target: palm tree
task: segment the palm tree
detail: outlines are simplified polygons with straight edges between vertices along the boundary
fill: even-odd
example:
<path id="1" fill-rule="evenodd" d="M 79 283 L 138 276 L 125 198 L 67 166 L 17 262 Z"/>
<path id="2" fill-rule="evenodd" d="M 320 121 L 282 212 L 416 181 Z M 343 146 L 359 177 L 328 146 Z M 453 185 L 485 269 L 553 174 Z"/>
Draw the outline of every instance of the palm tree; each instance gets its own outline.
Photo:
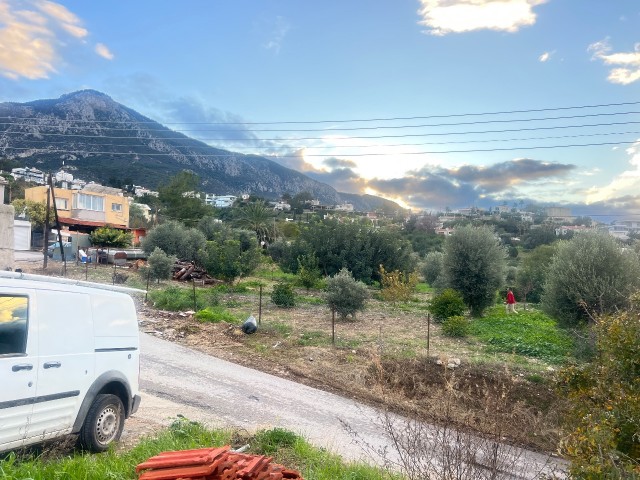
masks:
<path id="1" fill-rule="evenodd" d="M 260 201 L 250 203 L 239 210 L 236 222 L 237 226 L 251 230 L 255 232 L 259 241 L 271 241 L 275 239 L 277 232 L 275 224 L 275 217 L 273 217 L 272 210 L 268 208 L 264 201 Z"/>

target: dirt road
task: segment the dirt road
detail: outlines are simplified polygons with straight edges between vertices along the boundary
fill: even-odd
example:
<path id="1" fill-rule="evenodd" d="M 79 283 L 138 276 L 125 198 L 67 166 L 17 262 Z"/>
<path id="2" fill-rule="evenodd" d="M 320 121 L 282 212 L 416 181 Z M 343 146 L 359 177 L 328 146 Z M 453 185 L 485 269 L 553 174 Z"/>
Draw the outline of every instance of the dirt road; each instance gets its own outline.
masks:
<path id="1" fill-rule="evenodd" d="M 214 427 L 234 427 L 252 431 L 262 428 L 282 427 L 298 433 L 316 445 L 337 453 L 347 460 L 364 459 L 370 463 L 382 460 L 369 458 L 342 425 L 341 419 L 369 444 L 377 448 L 387 447 L 393 452 L 392 444 L 381 425 L 378 411 L 349 399 L 241 366 L 141 333 L 141 385 L 143 400 L 140 410 L 127 425 L 127 430 L 144 429 L 168 423 L 179 414 Z M 533 472 L 539 469 L 534 466 L 548 463 L 547 456 L 525 451 L 521 461 L 532 465 L 526 469 Z M 526 476 L 517 478 L 534 478 Z"/>

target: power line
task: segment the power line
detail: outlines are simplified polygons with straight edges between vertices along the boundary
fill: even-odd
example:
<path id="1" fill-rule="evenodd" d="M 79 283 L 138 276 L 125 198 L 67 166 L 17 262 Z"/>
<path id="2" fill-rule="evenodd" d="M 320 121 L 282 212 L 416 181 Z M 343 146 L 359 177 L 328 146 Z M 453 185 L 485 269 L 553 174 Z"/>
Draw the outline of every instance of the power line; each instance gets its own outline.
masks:
<path id="1" fill-rule="evenodd" d="M 640 100 L 635 102 L 627 102 L 571 106 L 536 109 L 528 109 L 504 111 L 482 112 L 475 112 L 456 114 L 398 117 L 384 117 L 374 118 L 352 119 L 319 120 L 309 121 L 278 121 L 256 122 L 165 122 L 164 125 L 269 125 L 292 124 L 307 124 L 340 123 L 371 122 L 416 120 L 442 118 L 455 118 L 473 116 L 505 115 L 510 114 L 533 113 L 579 109 L 596 108 L 636 105 L 640 104 Z M 147 121 L 130 121 L 124 120 L 120 121 L 98 120 L 66 120 L 62 119 L 58 122 L 89 123 L 124 123 L 153 124 L 160 123 L 151 120 Z M 0 116 L 0 119 L 4 119 L 13 120 L 25 117 Z"/>
<path id="2" fill-rule="evenodd" d="M 460 135 L 472 135 L 492 133 L 502 133 L 576 128 L 611 126 L 640 124 L 640 121 L 628 121 L 626 122 L 617 122 L 575 125 L 542 126 L 538 127 L 492 130 L 472 131 L 450 132 L 438 132 L 407 134 L 366 136 L 349 136 L 344 138 L 355 139 L 407 138 L 414 137 L 443 136 Z M 177 137 L 147 137 L 143 138 L 132 136 L 117 136 L 95 135 L 56 133 L 47 133 L 37 132 L 42 136 L 58 136 L 76 138 L 93 138 L 139 140 L 150 139 L 165 140 L 200 141 L 206 140 L 229 141 L 241 141 L 245 142 L 254 141 L 289 141 L 312 140 L 326 140 L 326 137 L 270 138 L 201 138 L 198 140 L 185 136 Z M 6 132 L 5 130 L 4 135 L 19 135 L 23 136 L 34 135 L 32 132 Z"/>
<path id="3" fill-rule="evenodd" d="M 449 150 L 441 151 L 405 152 L 396 155 L 413 155 L 438 154 L 489 152 L 547 149 L 600 146 L 625 145 L 636 143 L 636 141 L 627 141 L 625 142 L 608 142 L 579 144 L 540 146 L 494 148 L 486 149 Z M 5 147 L 5 149 L 9 149 L 21 151 L 29 151 L 35 153 L 93 155 L 115 155 L 148 156 L 156 157 L 163 156 L 173 156 L 177 153 L 146 153 L 124 152 L 81 151 L 63 150 L 53 151 L 45 149 L 38 150 L 26 147 Z M 242 153 L 234 153 L 230 154 L 193 154 L 200 157 L 227 158 L 250 156 Z M 388 156 L 391 154 L 378 152 L 376 153 L 361 153 L 344 155 L 351 157 L 384 156 Z M 325 154 L 306 154 L 305 157 L 325 157 Z M 290 155 L 284 155 L 285 158 Z"/>
<path id="4" fill-rule="evenodd" d="M 448 123 L 419 124 L 415 125 L 400 125 L 361 127 L 320 128 L 312 129 L 251 129 L 249 132 L 334 132 L 391 129 L 427 128 L 501 123 L 512 123 L 563 120 L 582 118 L 640 114 L 640 111 L 629 111 L 627 112 L 611 112 L 591 114 L 548 117 L 517 119 L 502 119 L 462 122 Z M 180 133 L 189 132 L 226 132 L 229 130 L 223 129 L 173 129 L 169 131 Z M 50 125 L 43 125 L 42 122 L 34 124 L 29 124 L 26 126 L 49 127 L 57 127 L 59 122 L 52 118 Z M 101 130 L 118 131 L 130 131 L 131 128 L 101 127 Z M 155 133 L 168 130 L 166 129 L 146 129 L 142 132 L 151 132 Z M 25 125 L 13 122 L 5 122 L 0 125 L 19 126 Z M 82 126 L 71 126 L 66 128 L 82 129 Z M 25 120 L 38 120 L 33 118 L 29 118 Z M 6 132 L 9 133 L 23 133 L 21 132 Z M 32 132 L 23 132 L 27 134 Z"/>
<path id="5" fill-rule="evenodd" d="M 440 145 L 470 144 L 475 143 L 490 143 L 520 141 L 529 141 L 559 139 L 618 135 L 640 135 L 640 131 L 625 131 L 623 132 L 608 132 L 583 134 L 552 136 L 515 138 L 474 140 L 466 140 L 454 141 L 386 144 L 352 145 L 337 147 L 334 145 L 323 145 L 308 147 L 313 149 L 358 148 L 376 148 L 399 147 L 413 146 Z M 117 144 L 107 143 L 92 143 L 87 146 L 94 147 L 116 147 L 139 148 L 151 148 L 146 145 Z M 173 145 L 174 148 L 205 149 L 220 148 L 206 144 L 204 145 Z M 49 145 L 67 145 L 70 143 L 66 141 L 29 140 L 29 143 L 45 143 Z M 180 152 L 186 154 L 193 154 L 193 152 Z M 284 146 L 271 148 L 286 148 Z"/>

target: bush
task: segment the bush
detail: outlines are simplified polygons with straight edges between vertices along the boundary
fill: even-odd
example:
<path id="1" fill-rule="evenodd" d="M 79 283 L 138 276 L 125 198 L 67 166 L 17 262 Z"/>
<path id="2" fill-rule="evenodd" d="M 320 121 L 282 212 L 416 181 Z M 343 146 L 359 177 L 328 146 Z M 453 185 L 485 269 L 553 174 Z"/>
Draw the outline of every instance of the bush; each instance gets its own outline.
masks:
<path id="1" fill-rule="evenodd" d="M 572 240 L 560 242 L 547 273 L 542 305 L 546 312 L 557 319 L 565 326 L 573 326 L 590 321 L 594 321 L 598 316 L 626 309 L 629 305 L 629 299 L 632 293 L 640 287 L 640 263 L 637 255 L 633 252 L 622 250 L 614 238 L 605 233 L 594 233 L 577 234 Z"/>
<path id="2" fill-rule="evenodd" d="M 159 281 L 171 278 L 172 270 L 176 262 L 176 258 L 166 254 L 159 248 L 157 246 L 149 256 L 147 266 L 149 272 L 146 272 L 150 279 L 153 279 Z"/>
<path id="3" fill-rule="evenodd" d="M 280 282 L 274 286 L 271 295 L 271 299 L 276 306 L 287 308 L 295 306 L 295 294 L 291 285 L 284 282 Z"/>
<path id="4" fill-rule="evenodd" d="M 465 317 L 460 315 L 448 317 L 443 323 L 442 326 L 442 331 L 444 335 L 451 337 L 464 337 L 468 335 L 470 328 L 470 323 Z"/>
<path id="5" fill-rule="evenodd" d="M 297 280 L 298 284 L 302 286 L 308 291 L 317 284 L 320 278 L 321 274 L 316 256 L 313 254 L 298 256 L 298 278 Z"/>
<path id="6" fill-rule="evenodd" d="M 206 240 L 205 236 L 201 231 L 194 228 L 188 228 L 176 221 L 168 221 L 150 230 L 142 242 L 142 248 L 148 255 L 157 247 L 164 251 L 168 255 L 174 255 L 180 260 L 200 262 L 202 256 L 202 252 L 205 246 Z"/>
<path id="7" fill-rule="evenodd" d="M 385 271 L 383 265 L 380 265 L 379 273 L 380 273 L 382 287 L 381 296 L 385 301 L 396 302 L 402 301 L 406 302 L 410 301 L 415 290 L 418 280 L 418 275 L 414 272 L 407 274 L 400 272 L 398 269 L 391 272 Z"/>
<path id="8" fill-rule="evenodd" d="M 432 299 L 428 310 L 433 314 L 436 321 L 443 321 L 450 317 L 463 315 L 466 309 L 464 301 L 460 293 L 452 289 L 445 289 L 443 292 L 437 295 Z"/>
<path id="9" fill-rule="evenodd" d="M 344 319 L 349 315 L 355 318 L 356 312 L 364 309 L 367 297 L 368 297 L 366 287 L 362 282 L 355 280 L 351 274 L 347 269 L 343 268 L 340 272 L 327 280 L 326 299 L 328 306 L 337 313 L 339 314 L 340 318 Z"/>
<path id="10" fill-rule="evenodd" d="M 571 409 L 567 419 L 569 434 L 563 441 L 564 452 L 572 459 L 571 472 L 576 478 L 640 478 L 640 387 L 640 356 L 637 351 L 640 340 L 640 313 L 634 309 L 609 317 L 600 317 L 595 327 L 597 353 L 592 363 L 585 366 L 571 367 L 561 372 L 561 383 L 564 393 L 570 401 Z"/>

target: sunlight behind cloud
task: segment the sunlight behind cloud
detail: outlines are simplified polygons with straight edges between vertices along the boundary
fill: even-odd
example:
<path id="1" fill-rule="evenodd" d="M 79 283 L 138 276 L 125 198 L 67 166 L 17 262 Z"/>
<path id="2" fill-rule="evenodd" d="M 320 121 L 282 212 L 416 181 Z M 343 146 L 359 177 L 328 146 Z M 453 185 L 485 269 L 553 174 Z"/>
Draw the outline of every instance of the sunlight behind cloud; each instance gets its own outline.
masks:
<path id="1" fill-rule="evenodd" d="M 640 80 L 640 43 L 635 43 L 633 52 L 611 53 L 612 49 L 608 38 L 589 45 L 588 51 L 593 53 L 592 60 L 601 60 L 605 65 L 615 67 L 611 69 L 607 78 L 609 82 L 616 84 L 627 85 Z"/>
<path id="2" fill-rule="evenodd" d="M 56 72 L 55 64 L 61 59 L 58 50 L 61 46 L 65 35 L 78 39 L 82 39 L 88 35 L 88 31 L 82 26 L 81 20 L 64 6 L 47 0 L 34 2 L 18 2 L 14 0 L 0 1 L 0 68 L 0 74 L 8 78 L 16 80 L 21 78 L 34 79 L 48 78 L 49 73 Z M 31 5 L 33 9 L 23 9 L 23 5 Z"/>
<path id="3" fill-rule="evenodd" d="M 460 33 L 478 30 L 491 30 L 515 32 L 523 27 L 533 25 L 536 20 L 536 15 L 533 11 L 533 7 L 544 3 L 548 0 L 420 0 L 421 6 L 418 12 L 423 19 L 418 23 L 427 27 L 427 33 L 440 36 L 452 33 Z"/>
<path id="4" fill-rule="evenodd" d="M 630 147 L 626 151 L 630 158 L 629 162 L 632 168 L 622 173 L 607 185 L 601 188 L 591 188 L 586 199 L 587 204 L 604 201 L 626 195 L 636 195 L 640 187 L 640 139 Z"/>

